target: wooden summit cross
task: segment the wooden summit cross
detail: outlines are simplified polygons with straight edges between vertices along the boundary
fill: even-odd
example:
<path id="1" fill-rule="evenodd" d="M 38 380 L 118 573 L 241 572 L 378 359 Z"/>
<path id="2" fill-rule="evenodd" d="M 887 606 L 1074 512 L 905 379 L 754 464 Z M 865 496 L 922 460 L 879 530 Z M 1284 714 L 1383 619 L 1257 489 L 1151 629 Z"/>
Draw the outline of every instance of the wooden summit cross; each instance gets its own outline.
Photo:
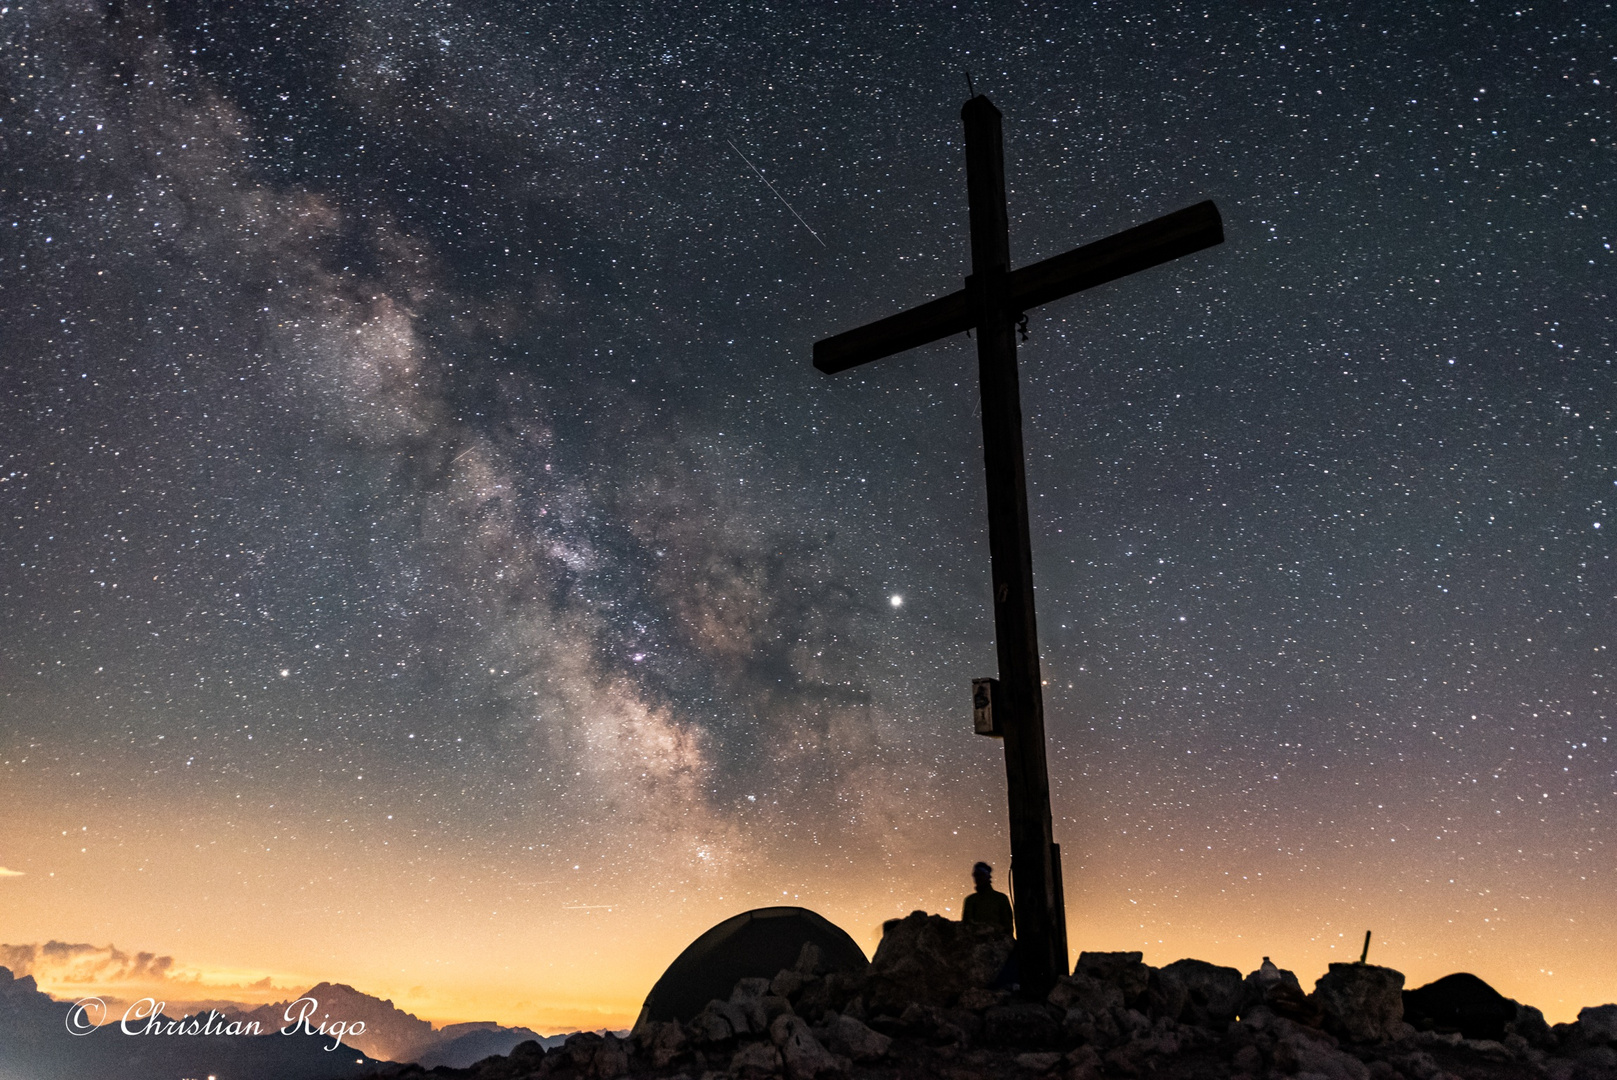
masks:
<path id="1" fill-rule="evenodd" d="M 999 673 L 991 734 L 1003 735 L 1007 779 L 1014 907 L 1023 988 L 1043 996 L 1067 970 L 1067 944 L 1059 847 L 1053 841 L 1032 576 L 1017 367 L 1017 324 L 1028 309 L 1223 242 L 1221 220 L 1212 202 L 1205 202 L 1015 271 L 1010 270 L 1000 111 L 984 96 L 975 96 L 964 107 L 972 272 L 962 290 L 814 344 L 814 367 L 831 374 L 975 328 L 977 335 L 997 654 Z"/>

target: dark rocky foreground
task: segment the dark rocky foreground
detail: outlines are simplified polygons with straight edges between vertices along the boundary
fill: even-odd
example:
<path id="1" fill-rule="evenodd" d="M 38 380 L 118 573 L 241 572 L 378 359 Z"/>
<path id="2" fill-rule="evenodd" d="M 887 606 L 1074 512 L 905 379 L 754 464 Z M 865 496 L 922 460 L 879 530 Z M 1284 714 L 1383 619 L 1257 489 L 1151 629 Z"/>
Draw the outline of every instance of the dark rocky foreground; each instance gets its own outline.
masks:
<path id="1" fill-rule="evenodd" d="M 1192 959 L 1153 969 L 1136 953 L 1086 953 L 1043 1002 L 1024 1000 L 992 986 L 1010 953 L 1011 942 L 983 929 L 918 912 L 888 924 L 874 961 L 863 973 L 825 972 L 814 947 L 806 946 L 796 965 L 772 977 L 740 980 L 728 1000 L 714 1000 L 688 1023 L 643 1021 L 626 1039 L 581 1032 L 549 1052 L 533 1041 L 464 1069 L 384 1068 L 381 1077 L 464 1077 L 479 1080 L 613 1080 L 648 1077 L 700 1080 L 869 1080 L 1009 1078 L 1213 1080 L 1509 1080 L 1617 1080 L 1617 1004 L 1584 1009 L 1577 1023 L 1548 1026 L 1537 1009 L 1505 999 L 1473 976 L 1453 976 L 1406 994 L 1401 972 L 1371 965 L 1337 964 L 1306 994 L 1293 974 L 1268 964 L 1250 975 Z"/>

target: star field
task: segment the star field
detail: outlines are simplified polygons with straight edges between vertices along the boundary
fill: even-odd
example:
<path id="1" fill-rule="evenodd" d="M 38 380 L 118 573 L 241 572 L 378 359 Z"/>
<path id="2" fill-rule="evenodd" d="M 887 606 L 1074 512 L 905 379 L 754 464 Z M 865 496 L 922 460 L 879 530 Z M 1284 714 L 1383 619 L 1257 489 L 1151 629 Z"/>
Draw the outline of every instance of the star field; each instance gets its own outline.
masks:
<path id="1" fill-rule="evenodd" d="M 1252 969 L 1265 953 L 1310 980 L 1375 929 L 1375 957 L 1419 981 L 1468 969 L 1558 1020 L 1612 996 L 1617 750 L 1612 701 L 1617 411 L 1614 324 L 1617 26 L 1611 5 L 1397 4 L 1355 15 L 1317 4 L 1241 12 L 1189 5 L 520 4 L 233 4 L 40 1 L 0 6 L 0 747 L 2 939 L 13 945 L 57 938 L 171 952 L 227 997 L 263 976 L 347 981 L 433 1016 L 565 1026 L 625 1022 L 662 967 L 695 935 L 735 910 L 789 900 L 819 909 L 873 949 L 882 918 L 958 906 L 972 861 L 1007 859 L 1000 746 L 971 734 L 969 679 L 994 673 L 974 343 L 961 337 L 827 379 L 809 366 L 812 341 L 958 288 L 968 260 L 959 108 L 971 78 L 1004 112 L 1013 265 L 1024 265 L 1209 197 L 1225 220 L 1224 245 L 1034 311 L 1019 355 L 1053 793 L 1074 948 L 1143 948 L 1153 964 L 1191 955 Z"/>

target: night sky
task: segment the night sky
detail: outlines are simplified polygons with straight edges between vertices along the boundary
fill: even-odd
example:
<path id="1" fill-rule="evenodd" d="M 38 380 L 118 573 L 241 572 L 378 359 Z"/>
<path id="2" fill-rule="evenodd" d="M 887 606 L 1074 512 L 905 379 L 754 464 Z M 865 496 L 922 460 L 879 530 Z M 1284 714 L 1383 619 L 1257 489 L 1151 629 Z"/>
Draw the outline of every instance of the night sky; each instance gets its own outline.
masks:
<path id="1" fill-rule="evenodd" d="M 1617 634 L 1617 303 L 1617 20 L 1611 4 L 1159 5 L 764 3 L 624 4 L 0 0 L 0 935 L 13 966 L 67 997 L 74 983 L 261 1001 L 331 978 L 442 1020 L 492 1018 L 550 1029 L 628 1022 L 663 965 L 708 925 L 749 906 L 805 903 L 875 948 L 881 920 L 918 908 L 957 913 L 974 859 L 1007 865 L 1001 744 L 972 735 L 968 680 L 994 673 L 974 342 L 961 337 L 830 378 L 810 367 L 812 341 L 958 288 L 968 262 L 961 107 L 970 73 L 1004 113 L 1013 265 L 1025 264 L 1210 197 L 1224 214 L 1226 244 L 1033 312 L 1020 357 L 1053 798 L 1074 950 L 1140 948 L 1152 964 L 1191 955 L 1252 970 L 1265 954 L 1310 982 L 1376 932 L 1370 957 L 1421 981 L 1467 969 L 1558 1019 L 1617 996 Z"/>

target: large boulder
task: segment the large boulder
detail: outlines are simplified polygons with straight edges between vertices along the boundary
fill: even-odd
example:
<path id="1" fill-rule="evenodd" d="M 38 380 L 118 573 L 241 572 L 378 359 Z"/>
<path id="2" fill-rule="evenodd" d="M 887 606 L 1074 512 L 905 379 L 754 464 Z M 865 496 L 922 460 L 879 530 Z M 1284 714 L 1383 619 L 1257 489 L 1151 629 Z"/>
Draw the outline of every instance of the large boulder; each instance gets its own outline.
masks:
<path id="1" fill-rule="evenodd" d="M 1300 982 L 1294 972 L 1280 968 L 1266 956 L 1258 969 L 1248 974 L 1245 979 L 1243 997 L 1253 1001 L 1260 1001 L 1280 986 L 1301 994 Z"/>
<path id="2" fill-rule="evenodd" d="M 733 1055 L 728 1068 L 729 1074 L 742 1080 L 762 1080 L 780 1075 L 782 1070 L 782 1053 L 769 1041 L 753 1041 L 741 1045 Z"/>
<path id="3" fill-rule="evenodd" d="M 874 1016 L 884 1012 L 896 1015 L 912 1002 L 941 1007 L 954 1006 L 965 989 L 991 987 L 1004 968 L 1013 948 L 1013 939 L 989 926 L 952 921 L 942 916 L 917 911 L 902 919 L 891 920 L 884 925 L 883 937 L 867 973 L 864 992 L 867 1007 Z"/>
<path id="4" fill-rule="evenodd" d="M 1400 1038 L 1409 1031 L 1403 1020 L 1403 974 L 1393 969 L 1365 964 L 1331 963 L 1327 973 L 1316 981 L 1313 998 L 1323 1011 L 1325 1029 L 1349 1042 L 1381 1042 Z"/>
<path id="5" fill-rule="evenodd" d="M 1137 951 L 1123 952 L 1094 952 L 1086 951 L 1081 953 L 1073 973 L 1086 975 L 1117 987 L 1122 993 L 1127 1006 L 1133 1008 L 1139 1004 L 1149 988 L 1153 969 L 1142 962 L 1143 953 Z"/>
<path id="6" fill-rule="evenodd" d="M 1240 1011 L 1244 1014 L 1259 1007 L 1266 1008 L 1275 1015 L 1311 1027 L 1319 1027 L 1323 1019 L 1323 1010 L 1304 993 L 1294 972 L 1275 966 L 1268 957 L 1264 957 L 1261 967 L 1247 976 L 1243 983 Z"/>
<path id="7" fill-rule="evenodd" d="M 839 1072 L 839 1066 L 835 1059 L 815 1037 L 806 1021 L 792 1014 L 784 1014 L 775 1018 L 769 1029 L 771 1040 L 779 1049 L 788 1080 L 810 1080 L 821 1075 Z"/>
<path id="8" fill-rule="evenodd" d="M 614 1080 L 627 1072 L 630 1066 L 630 1056 L 627 1047 L 613 1033 L 606 1033 L 593 1055 L 587 1075 L 594 1080 Z"/>
<path id="9" fill-rule="evenodd" d="M 1092 1045 L 1101 1049 L 1114 1045 L 1124 1037 L 1116 1021 L 1116 1015 L 1127 1015 L 1127 1011 L 1121 1008 L 1091 1012 L 1079 1007 L 1071 1007 L 1066 1010 L 1061 1022 L 1062 1034 L 1066 1042 Z"/>
<path id="10" fill-rule="evenodd" d="M 1047 1002 L 1065 1012 L 1072 1009 L 1079 1009 L 1090 1014 L 1125 1008 L 1124 993 L 1114 984 L 1081 972 L 1060 979 L 1047 997 Z"/>
<path id="11" fill-rule="evenodd" d="M 1185 1013 L 1190 1001 L 1188 989 L 1179 978 L 1160 969 L 1150 968 L 1150 980 L 1148 989 L 1139 1001 L 1138 1008 L 1149 1016 L 1178 1022 Z"/>
<path id="12" fill-rule="evenodd" d="M 628 1048 L 612 1033 L 579 1032 L 569 1036 L 560 1050 L 543 1055 L 538 1063 L 543 1073 L 553 1073 L 566 1064 L 571 1065 L 575 1074 L 588 1080 L 615 1080 L 629 1070 L 630 1058 Z"/>
<path id="13" fill-rule="evenodd" d="M 825 1044 L 831 1052 L 861 1063 L 877 1061 L 888 1055 L 893 1039 L 875 1031 L 853 1017 L 833 1014 L 827 1017 Z"/>
<path id="14" fill-rule="evenodd" d="M 681 1025 L 676 1021 L 650 1022 L 635 1033 L 634 1040 L 640 1052 L 650 1059 L 655 1068 L 664 1068 L 685 1054 L 688 1048 L 689 1041 Z"/>
<path id="15" fill-rule="evenodd" d="M 1061 1041 L 1062 1029 L 1059 1011 L 1050 1006 L 1031 1003 L 1013 1003 L 989 1008 L 983 1015 L 983 1039 L 991 1045 L 1033 1050 L 1055 1046 Z"/>
<path id="16" fill-rule="evenodd" d="M 1507 1025 L 1508 1029 L 1521 1036 L 1532 1046 L 1542 1048 L 1555 1048 L 1557 1041 L 1540 1009 L 1515 1002 L 1515 1017 L 1512 1023 Z"/>
<path id="17" fill-rule="evenodd" d="M 1180 1020 L 1203 1025 L 1228 1023 L 1238 1015 L 1243 993 L 1243 978 L 1238 969 L 1220 966 L 1196 959 L 1182 959 L 1161 968 L 1160 975 L 1164 981 L 1176 981 L 1184 987 L 1188 1000 Z"/>
<path id="18" fill-rule="evenodd" d="M 1274 1070 L 1281 1073 L 1321 1077 L 1325 1080 L 1371 1080 L 1370 1071 L 1361 1060 L 1338 1049 L 1323 1033 L 1311 1031 L 1306 1027 L 1287 1025 L 1282 1021 L 1276 1032 L 1277 1036 L 1272 1053 Z"/>
<path id="19" fill-rule="evenodd" d="M 745 1036 L 752 1033 L 752 1028 L 745 1009 L 735 1004 L 714 999 L 692 1019 L 687 1027 L 690 1041 L 699 1046 L 708 1046 L 726 1042 L 738 1036 Z M 644 1029 L 636 1028 L 637 1034 Z"/>
<path id="20" fill-rule="evenodd" d="M 1580 1009 L 1577 1024 L 1581 1038 L 1591 1043 L 1608 1044 L 1617 1043 L 1617 1003 Z"/>
<path id="21" fill-rule="evenodd" d="M 833 971 L 822 976 L 805 979 L 795 995 L 788 995 L 793 1005 L 794 1011 L 812 1022 L 817 1022 L 829 1010 L 843 1010 L 863 991 L 866 975 Z"/>

